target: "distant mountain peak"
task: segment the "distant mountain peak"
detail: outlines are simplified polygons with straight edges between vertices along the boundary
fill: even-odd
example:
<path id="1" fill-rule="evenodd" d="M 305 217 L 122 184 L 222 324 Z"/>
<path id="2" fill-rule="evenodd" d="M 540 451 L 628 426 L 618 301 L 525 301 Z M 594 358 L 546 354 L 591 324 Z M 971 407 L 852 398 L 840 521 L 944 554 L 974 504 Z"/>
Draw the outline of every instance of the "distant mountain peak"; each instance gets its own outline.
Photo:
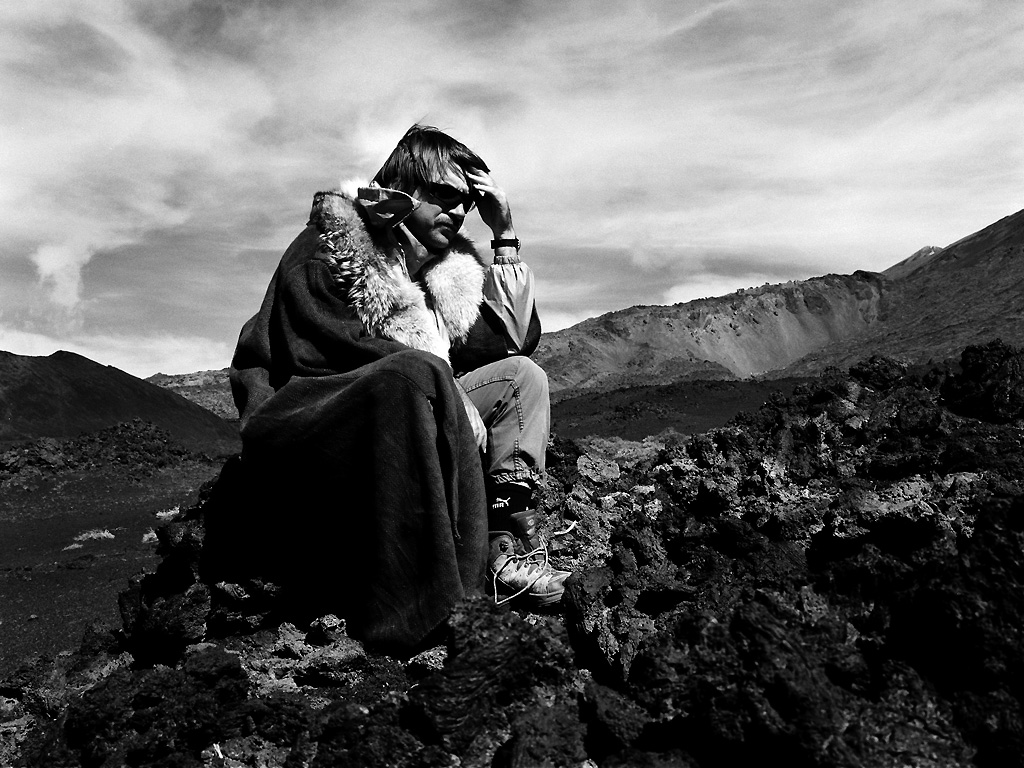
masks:
<path id="1" fill-rule="evenodd" d="M 882 274 L 892 280 L 902 279 L 928 263 L 935 257 L 945 249 L 935 246 L 925 246 L 917 251 L 909 257 L 886 269 Z"/>

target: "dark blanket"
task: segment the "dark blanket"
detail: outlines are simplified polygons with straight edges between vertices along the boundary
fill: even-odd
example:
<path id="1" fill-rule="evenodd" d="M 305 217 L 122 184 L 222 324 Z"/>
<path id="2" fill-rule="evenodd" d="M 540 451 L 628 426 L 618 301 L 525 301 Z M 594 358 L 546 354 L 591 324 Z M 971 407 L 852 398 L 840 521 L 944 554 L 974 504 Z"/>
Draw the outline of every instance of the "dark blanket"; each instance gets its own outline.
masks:
<path id="1" fill-rule="evenodd" d="M 483 589 L 486 553 L 486 513 L 480 457 L 449 366 L 438 357 L 389 340 L 369 337 L 339 291 L 316 247 L 318 233 L 310 226 L 296 239 L 283 258 L 259 313 L 244 326 L 232 365 L 232 383 L 242 419 L 241 504 L 217 505 L 208 517 L 204 561 L 207 578 L 230 580 L 261 575 L 284 585 L 291 596 L 315 614 L 335 613 L 348 619 L 352 635 L 399 650 L 415 648 L 464 596 Z"/>

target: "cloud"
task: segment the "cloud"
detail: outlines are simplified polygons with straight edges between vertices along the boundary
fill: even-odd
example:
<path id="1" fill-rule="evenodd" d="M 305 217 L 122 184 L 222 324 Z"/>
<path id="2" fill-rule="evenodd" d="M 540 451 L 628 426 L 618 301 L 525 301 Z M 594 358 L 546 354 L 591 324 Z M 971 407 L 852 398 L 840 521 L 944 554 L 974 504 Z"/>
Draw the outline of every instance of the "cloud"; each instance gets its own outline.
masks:
<path id="1" fill-rule="evenodd" d="M 480 152 L 508 191 L 525 255 L 535 270 L 547 327 L 587 314 L 711 291 L 863 268 L 881 270 L 927 244 L 946 245 L 1014 211 L 1024 176 L 1023 7 L 990 0 L 944 0 L 912 5 L 860 0 L 839 4 L 798 0 L 649 0 L 643 3 L 425 2 L 326 3 L 321 0 L 226 2 L 222 0 L 56 0 L 42 4 L 11 0 L 0 5 L 0 221 L 1 321 L 9 331 L 60 342 L 86 338 L 181 338 L 152 347 L 188 360 L 192 345 L 227 345 L 258 305 L 280 254 L 305 222 L 312 193 L 346 178 L 369 179 L 410 123 L 421 120 L 445 128 Z M 476 222 L 472 233 L 483 242 L 490 235 Z"/>
<path id="2" fill-rule="evenodd" d="M 82 270 L 98 252 L 145 240 L 156 229 L 180 226 L 200 213 L 205 203 L 235 186 L 233 178 L 246 174 L 246 164 L 234 145 L 244 126 L 264 113 L 267 102 L 258 84 L 236 67 L 219 65 L 213 70 L 179 62 L 168 50 L 117 15 L 89 4 L 54 15 L 43 8 L 21 17 L 11 28 L 22 33 L 10 35 L 2 81 L 5 102 L 19 105 L 0 120 L 5 153 L 0 161 L 0 202 L 6 214 L 0 232 L 6 240 L 23 243 L 19 253 L 6 248 L 2 256 L 5 272 L 12 261 L 28 258 L 37 268 L 37 277 L 54 306 L 52 330 L 58 330 L 62 319 L 82 311 Z"/>
<path id="3" fill-rule="evenodd" d="M 11 61 L 10 68 L 22 78 L 40 88 L 75 89 L 101 94 L 107 90 L 110 84 L 130 63 L 129 52 L 107 33 L 81 20 L 72 18 L 47 22 L 39 20 L 24 27 L 23 53 L 31 52 L 29 56 Z"/>
<path id="4" fill-rule="evenodd" d="M 728 3 L 703 14 L 700 24 L 682 24 L 678 33 L 664 37 L 656 56 L 640 53 L 637 80 L 628 94 L 571 93 L 560 103 L 562 125 L 579 131 L 551 157 L 553 184 L 544 198 L 562 195 L 564 214 L 593 245 L 626 245 L 638 229 L 650 231 L 662 242 L 690 246 L 726 244 L 826 252 L 817 261 L 833 260 L 837 251 L 844 268 L 879 267 L 927 242 L 944 239 L 985 224 L 1007 209 L 1007 185 L 992 186 L 950 160 L 980 165 L 984 178 L 1005 167 L 1006 149 L 1012 150 L 1014 175 L 1019 178 L 1020 137 L 1010 137 L 1022 115 L 1019 80 L 1008 45 L 1022 42 L 1019 21 L 994 41 L 987 13 L 974 16 L 975 8 L 895 11 L 877 3 L 846 4 L 843 9 L 804 3 Z M 976 210 L 974 219 L 957 206 L 952 218 L 935 216 L 935 207 L 954 190 Z M 993 151 L 992 131 L 1003 140 L 1004 151 Z M 609 101 L 620 108 L 612 115 L 599 111 Z M 638 179 L 644 195 L 627 194 Z M 632 57 L 628 39 L 617 51 Z M 920 30 L 908 40 L 906 28 Z"/>
<path id="5" fill-rule="evenodd" d="M 80 275 L 80 268 L 91 256 L 88 245 L 67 243 L 58 245 L 54 244 L 43 245 L 33 253 L 31 258 L 37 269 L 43 285 L 52 285 L 51 298 L 59 306 L 70 309 L 76 306 L 79 300 L 81 280 Z"/>
<path id="6" fill-rule="evenodd" d="M 761 248 L 746 251 L 717 248 L 694 248 L 658 250 L 649 245 L 649 252 L 641 254 L 632 249 L 554 248 L 546 253 L 547 259 L 536 269 L 538 302 L 545 331 L 577 323 L 586 317 L 640 304 L 675 303 L 730 293 L 741 288 L 810 277 L 829 270 L 814 270 L 802 261 L 800 253 L 767 251 Z M 534 258 L 524 249 L 524 253 L 532 262 Z"/>

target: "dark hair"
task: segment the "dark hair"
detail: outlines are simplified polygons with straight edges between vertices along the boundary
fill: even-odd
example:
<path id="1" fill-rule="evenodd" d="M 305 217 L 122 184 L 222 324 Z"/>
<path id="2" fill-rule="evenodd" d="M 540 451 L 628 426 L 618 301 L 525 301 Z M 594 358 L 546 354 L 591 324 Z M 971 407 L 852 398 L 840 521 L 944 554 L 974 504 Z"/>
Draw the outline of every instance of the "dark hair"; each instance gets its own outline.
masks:
<path id="1" fill-rule="evenodd" d="M 425 189 L 428 184 L 443 179 L 452 168 L 456 167 L 464 172 L 471 167 L 489 172 L 488 167 L 478 155 L 463 144 L 434 127 L 414 124 L 405 134 L 373 179 L 381 187 L 396 189 L 411 194 L 418 189 Z"/>

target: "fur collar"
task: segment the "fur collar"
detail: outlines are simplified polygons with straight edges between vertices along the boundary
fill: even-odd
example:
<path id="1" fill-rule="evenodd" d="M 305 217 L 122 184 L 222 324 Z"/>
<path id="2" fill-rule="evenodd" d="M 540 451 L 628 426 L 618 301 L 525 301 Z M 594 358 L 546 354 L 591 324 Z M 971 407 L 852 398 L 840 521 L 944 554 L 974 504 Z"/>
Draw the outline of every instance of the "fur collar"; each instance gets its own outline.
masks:
<path id="1" fill-rule="evenodd" d="M 327 261 L 331 274 L 370 336 L 394 340 L 416 349 L 430 352 L 448 361 L 450 347 L 463 343 L 479 314 L 485 266 L 469 238 L 458 235 L 452 247 L 423 268 L 421 280 L 413 281 L 407 275 L 400 246 L 386 230 L 370 230 L 356 202 L 339 192 L 320 192 L 315 195 L 310 221 L 320 234 L 319 254 Z"/>

